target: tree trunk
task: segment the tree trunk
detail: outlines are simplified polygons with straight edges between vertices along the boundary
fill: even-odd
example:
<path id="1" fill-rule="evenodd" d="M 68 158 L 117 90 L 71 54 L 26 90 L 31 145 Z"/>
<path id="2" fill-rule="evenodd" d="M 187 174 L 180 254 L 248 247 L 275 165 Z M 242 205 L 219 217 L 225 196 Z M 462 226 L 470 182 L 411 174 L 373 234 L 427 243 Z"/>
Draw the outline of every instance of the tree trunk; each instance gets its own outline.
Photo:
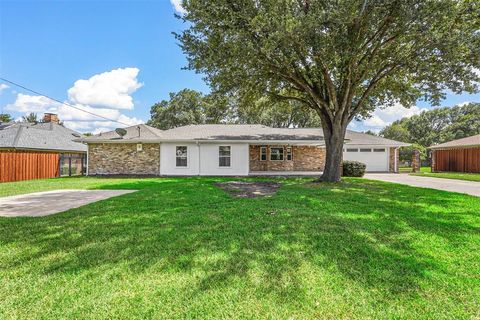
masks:
<path id="1" fill-rule="evenodd" d="M 320 179 L 320 181 L 329 182 L 339 182 L 341 179 L 341 166 L 343 158 L 343 147 L 346 130 L 346 126 L 341 125 L 331 130 L 327 127 L 323 127 L 326 149 L 326 157 L 325 168 L 323 174 Z"/>

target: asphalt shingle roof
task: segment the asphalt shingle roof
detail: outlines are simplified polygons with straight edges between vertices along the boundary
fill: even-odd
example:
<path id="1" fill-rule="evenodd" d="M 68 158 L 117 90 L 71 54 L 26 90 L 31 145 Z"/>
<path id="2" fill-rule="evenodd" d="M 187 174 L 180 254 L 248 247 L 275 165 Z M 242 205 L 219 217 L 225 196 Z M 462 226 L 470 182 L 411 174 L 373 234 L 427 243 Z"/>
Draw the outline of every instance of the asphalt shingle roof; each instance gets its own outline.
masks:
<path id="1" fill-rule="evenodd" d="M 460 139 L 455 140 L 440 144 L 429 147 L 431 149 L 453 148 L 457 147 L 480 146 L 480 134 Z"/>
<path id="2" fill-rule="evenodd" d="M 0 148 L 25 149 L 63 151 L 82 152 L 86 152 L 87 148 L 84 144 L 73 141 L 76 139 L 81 138 L 80 134 L 72 130 L 58 124 L 49 122 L 51 123 L 16 123 L 2 124 L 0 128 Z"/>
<path id="3" fill-rule="evenodd" d="M 323 140 L 323 134 L 321 129 L 315 128 L 304 128 L 300 129 L 282 128 L 273 128 L 262 125 L 256 125 L 213 124 L 209 125 L 190 125 L 163 131 L 163 138 L 171 140 L 252 140 L 250 141 L 260 140 Z"/>
<path id="4" fill-rule="evenodd" d="M 83 138 L 80 140 L 88 143 L 99 142 L 159 142 L 163 141 L 196 140 L 202 141 L 206 140 L 215 141 L 229 140 L 248 141 L 318 141 L 323 143 L 323 132 L 321 128 L 274 128 L 262 125 L 232 124 L 221 124 L 189 125 L 167 130 L 160 130 L 143 124 L 125 128 L 127 133 L 123 138 L 114 131 L 112 131 L 89 137 Z M 348 130 L 346 136 L 346 144 L 371 145 L 400 146 L 407 146 L 408 144 L 375 136 Z"/>

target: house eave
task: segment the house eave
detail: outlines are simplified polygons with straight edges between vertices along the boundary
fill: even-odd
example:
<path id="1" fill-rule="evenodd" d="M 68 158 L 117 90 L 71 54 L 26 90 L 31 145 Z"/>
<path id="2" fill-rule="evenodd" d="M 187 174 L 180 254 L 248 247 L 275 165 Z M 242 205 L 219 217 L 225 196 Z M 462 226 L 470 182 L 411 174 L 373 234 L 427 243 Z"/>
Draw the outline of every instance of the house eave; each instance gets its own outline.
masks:
<path id="1" fill-rule="evenodd" d="M 426 149 L 437 150 L 445 150 L 458 149 L 475 148 L 480 148 L 480 145 L 478 144 L 471 144 L 473 145 L 468 145 L 450 146 L 431 146 Z"/>
<path id="2" fill-rule="evenodd" d="M 30 151 L 41 152 L 60 153 L 87 153 L 87 151 L 77 150 L 73 150 L 53 149 L 44 149 L 36 148 L 16 147 L 0 147 L 0 151 L 7 151 L 11 150 L 16 151 Z"/>

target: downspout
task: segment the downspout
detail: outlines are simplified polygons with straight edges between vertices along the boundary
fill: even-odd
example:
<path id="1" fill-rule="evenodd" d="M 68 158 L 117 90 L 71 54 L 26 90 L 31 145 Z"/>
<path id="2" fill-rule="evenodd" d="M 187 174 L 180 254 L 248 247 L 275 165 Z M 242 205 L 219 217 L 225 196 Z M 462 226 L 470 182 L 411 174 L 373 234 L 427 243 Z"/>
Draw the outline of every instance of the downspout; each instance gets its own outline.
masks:
<path id="1" fill-rule="evenodd" d="M 201 153 L 200 142 L 198 141 L 195 143 L 197 144 L 198 152 L 198 171 L 197 175 L 200 176 L 201 172 Z"/>
<path id="2" fill-rule="evenodd" d="M 158 176 L 161 176 L 161 150 L 162 146 L 161 148 L 161 143 L 159 143 L 159 163 L 158 172 Z"/>
<path id="3" fill-rule="evenodd" d="M 86 164 L 86 176 L 90 175 L 89 174 L 89 146 L 87 143 L 87 152 L 86 157 L 87 155 Z"/>

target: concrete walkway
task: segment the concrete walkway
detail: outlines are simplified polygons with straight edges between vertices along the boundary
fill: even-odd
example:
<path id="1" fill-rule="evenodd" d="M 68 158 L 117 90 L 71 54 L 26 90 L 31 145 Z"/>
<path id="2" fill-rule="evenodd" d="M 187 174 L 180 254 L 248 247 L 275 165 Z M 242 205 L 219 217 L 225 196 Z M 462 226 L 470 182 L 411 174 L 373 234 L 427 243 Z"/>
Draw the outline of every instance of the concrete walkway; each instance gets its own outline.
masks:
<path id="1" fill-rule="evenodd" d="M 87 204 L 125 194 L 134 192 L 137 190 L 70 190 L 58 190 L 20 195 L 0 198 L 0 217 L 36 217 L 45 216 L 65 211 L 74 208 L 80 207 Z"/>
<path id="2" fill-rule="evenodd" d="M 365 174 L 365 178 L 367 179 L 384 181 L 402 184 L 418 187 L 428 188 L 453 192 L 463 193 L 475 196 L 480 197 L 480 182 L 474 182 L 461 180 L 438 178 L 415 176 L 411 176 L 407 174 L 382 174 Z"/>

